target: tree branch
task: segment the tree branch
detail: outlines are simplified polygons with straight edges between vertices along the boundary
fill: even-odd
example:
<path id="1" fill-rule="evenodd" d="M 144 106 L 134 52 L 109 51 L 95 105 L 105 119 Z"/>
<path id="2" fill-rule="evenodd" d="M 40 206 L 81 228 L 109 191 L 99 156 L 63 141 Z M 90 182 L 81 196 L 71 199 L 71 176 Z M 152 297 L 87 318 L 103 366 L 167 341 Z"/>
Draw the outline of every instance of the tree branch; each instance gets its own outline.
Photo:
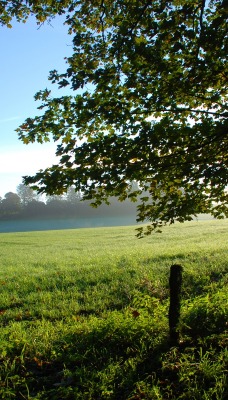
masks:
<path id="1" fill-rule="evenodd" d="M 125 38 L 131 36 L 134 29 L 136 29 L 137 26 L 145 12 L 149 5 L 151 5 L 151 1 L 148 1 L 144 6 L 140 14 L 134 23 L 135 24 L 132 24 L 130 29 L 127 32 L 127 33 L 121 40 L 118 47 L 114 53 L 114 56 L 118 50 L 118 54 L 120 49 L 123 44 L 124 44 Z M 119 35 L 120 34 L 117 34 L 117 38 Z"/>
<path id="2" fill-rule="evenodd" d="M 202 3 L 200 15 L 200 30 L 202 33 L 203 29 L 203 16 L 205 5 L 205 0 L 202 0 Z"/>
<path id="3" fill-rule="evenodd" d="M 151 1 L 148 1 L 144 6 L 142 9 L 142 10 L 139 16 L 131 28 L 128 32 L 128 35 L 131 35 L 134 29 L 136 29 L 137 26 L 141 19 L 147 8 L 151 3 Z"/>
<path id="4" fill-rule="evenodd" d="M 102 11 L 101 16 L 100 14 L 100 19 L 102 30 L 102 35 L 103 43 L 105 43 L 104 25 L 104 18 L 103 20 L 105 13 L 105 9 L 104 0 L 102 0 L 101 3 L 100 7 Z"/>
<path id="5" fill-rule="evenodd" d="M 151 110 L 150 114 L 151 114 L 159 112 L 163 113 L 164 112 L 180 113 L 184 112 L 201 113 L 211 115 L 215 115 L 221 117 L 227 117 L 228 112 L 221 113 L 205 110 L 190 109 L 184 108 L 178 108 L 174 109 L 157 109 Z M 146 112 L 140 111 L 134 111 L 130 113 L 132 114 L 131 115 L 137 114 L 138 116 Z"/>
<path id="6" fill-rule="evenodd" d="M 200 24 L 200 28 L 199 35 L 198 44 L 196 54 L 196 62 L 198 59 L 201 45 L 201 41 L 203 30 L 204 30 L 203 23 L 203 17 L 205 5 L 205 0 L 202 0 L 202 4 L 201 7 L 199 20 Z"/>
<path id="7" fill-rule="evenodd" d="M 182 108 L 179 108 L 175 109 L 170 109 L 160 111 L 162 112 L 171 112 L 176 113 L 188 111 L 186 112 L 201 113 L 212 115 L 221 116 L 227 117 L 227 113 L 221 113 L 205 110 L 190 109 Z"/>

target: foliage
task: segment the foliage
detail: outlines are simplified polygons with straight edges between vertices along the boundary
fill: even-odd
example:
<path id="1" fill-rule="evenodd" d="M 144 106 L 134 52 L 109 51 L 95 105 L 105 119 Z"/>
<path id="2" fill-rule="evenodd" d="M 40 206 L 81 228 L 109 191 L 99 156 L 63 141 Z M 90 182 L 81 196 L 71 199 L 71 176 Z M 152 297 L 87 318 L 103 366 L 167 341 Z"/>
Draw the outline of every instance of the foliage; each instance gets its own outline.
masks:
<path id="1" fill-rule="evenodd" d="M 43 110 L 43 115 L 27 119 L 18 130 L 21 140 L 25 143 L 37 141 L 43 143 L 53 138 L 57 144 L 56 154 L 61 157 L 58 164 L 39 172 L 33 177 L 25 177 L 25 183 L 35 185 L 40 192 L 61 194 L 70 186 L 83 193 L 85 198 L 94 200 L 94 205 L 100 205 L 102 201 L 108 201 L 109 196 L 116 196 L 121 200 L 128 197 L 132 200 L 139 198 L 138 221 L 147 220 L 151 222 L 148 233 L 164 224 L 188 220 L 198 213 L 210 213 L 214 216 L 220 218 L 227 214 L 227 153 L 226 62 L 227 46 L 226 29 L 227 9 L 226 2 L 221 0 L 206 0 L 142 1 L 123 0 L 113 1 L 94 0 L 90 1 L 41 1 L 39 7 L 35 1 L 26 2 L 26 7 L 39 18 L 47 18 L 57 13 L 66 12 L 66 19 L 73 44 L 73 55 L 67 59 L 68 67 L 65 73 L 59 73 L 55 70 L 50 72 L 50 81 L 62 88 L 69 87 L 76 93 L 52 99 L 50 90 L 46 89 L 37 93 L 34 99 L 42 101 L 39 109 Z M 140 187 L 132 190 L 131 183 L 135 179 Z M 16 13 L 9 8 L 6 12 L 8 16 Z"/>
<path id="2" fill-rule="evenodd" d="M 1 260 L 0 281 L 1 289 L 0 322 L 0 395 L 1 399 L 84 400 L 100 399 L 125 400 L 162 399 L 225 400 L 227 396 L 226 370 L 227 366 L 227 224 L 227 220 L 188 223 L 164 228 L 162 239 L 158 236 L 148 237 L 141 241 L 135 238 L 134 227 L 111 228 L 1 234 Z M 184 266 L 182 303 L 180 329 L 182 343 L 177 347 L 169 347 L 168 338 L 169 271 L 171 263 L 180 263 Z"/>
<path id="3" fill-rule="evenodd" d="M 36 196 L 36 193 L 29 187 L 23 184 L 19 184 L 17 187 L 17 193 L 21 200 L 22 205 L 25 206 L 30 202 L 34 200 Z"/>
<path id="4" fill-rule="evenodd" d="M 57 14 L 61 15 L 61 14 L 65 13 L 65 8 L 70 5 L 71 1 L 67 0 L 55 1 L 57 0 L 40 0 L 42 1 L 32 0 L 27 1 L 25 0 L 18 0 L 6 1 L 2 0 L 0 3 L 0 24 L 12 28 L 11 22 L 14 17 L 17 21 L 25 23 L 30 15 L 34 15 L 36 18 L 38 24 L 41 24 L 48 19 L 48 20 Z"/>
<path id="5" fill-rule="evenodd" d="M 12 192 L 7 192 L 9 193 L 6 193 L 3 199 L 0 199 L 0 216 L 5 216 L 10 215 L 14 217 L 15 217 L 20 213 L 21 209 L 21 202 L 20 198 L 17 194 Z"/>

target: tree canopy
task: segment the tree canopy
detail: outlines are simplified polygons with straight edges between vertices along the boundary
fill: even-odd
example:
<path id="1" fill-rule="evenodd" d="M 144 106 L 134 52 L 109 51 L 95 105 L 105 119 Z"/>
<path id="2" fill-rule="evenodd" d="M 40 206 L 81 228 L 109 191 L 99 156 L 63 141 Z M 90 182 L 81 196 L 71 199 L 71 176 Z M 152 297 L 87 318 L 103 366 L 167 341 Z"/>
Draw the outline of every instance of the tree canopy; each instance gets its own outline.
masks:
<path id="1" fill-rule="evenodd" d="M 137 0 L 90 0 L 84 1 L 54 1 L 0 2 L 3 8 L 3 3 L 26 4 L 26 16 L 31 12 L 37 16 L 40 23 L 56 14 L 65 13 L 73 45 L 73 54 L 67 60 L 66 72 L 50 71 L 49 80 L 61 88 L 70 87 L 72 94 L 53 98 L 49 89 L 42 90 L 35 95 L 35 99 L 41 102 L 39 109 L 43 110 L 43 114 L 34 118 L 28 118 L 18 129 L 20 139 L 25 143 L 37 141 L 43 143 L 53 138 L 57 145 L 56 153 L 60 158 L 59 164 L 38 172 L 34 177 L 24 177 L 24 182 L 47 194 L 60 194 L 72 186 L 97 205 L 108 201 L 109 196 L 115 196 L 121 200 L 128 198 L 141 200 L 138 209 L 138 221 L 150 221 L 147 233 L 175 220 L 182 222 L 199 213 L 209 213 L 218 218 L 228 215 L 227 206 L 228 163 L 227 110 L 226 102 L 227 90 L 227 7 L 225 1 L 213 0 L 208 1 L 202 0 L 147 1 Z M 13 11 L 5 8 L 5 20 Z M 137 187 L 131 185 L 134 180 L 138 183 Z"/>

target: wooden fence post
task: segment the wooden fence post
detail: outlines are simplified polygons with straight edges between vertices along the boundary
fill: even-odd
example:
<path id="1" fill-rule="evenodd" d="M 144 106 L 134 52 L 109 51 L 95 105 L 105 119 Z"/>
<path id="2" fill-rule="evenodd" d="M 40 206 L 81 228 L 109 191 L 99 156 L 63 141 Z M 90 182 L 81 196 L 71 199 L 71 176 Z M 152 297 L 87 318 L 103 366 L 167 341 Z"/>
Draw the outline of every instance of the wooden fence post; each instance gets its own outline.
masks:
<path id="1" fill-rule="evenodd" d="M 178 325 L 180 317 L 180 303 L 181 297 L 182 275 L 183 268 L 179 265 L 172 265 L 170 271 L 169 285 L 170 287 L 170 296 L 169 319 L 169 325 L 170 339 L 170 343 L 173 345 L 178 345 L 179 340 L 179 336 Z"/>

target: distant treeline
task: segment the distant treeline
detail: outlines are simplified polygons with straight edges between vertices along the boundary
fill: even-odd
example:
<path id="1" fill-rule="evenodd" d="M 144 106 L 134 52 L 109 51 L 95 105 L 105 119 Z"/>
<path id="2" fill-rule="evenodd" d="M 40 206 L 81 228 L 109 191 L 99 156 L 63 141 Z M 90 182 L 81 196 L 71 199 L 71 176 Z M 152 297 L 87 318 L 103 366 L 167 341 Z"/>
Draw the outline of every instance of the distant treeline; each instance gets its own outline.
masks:
<path id="1" fill-rule="evenodd" d="M 72 218 L 91 217 L 122 216 L 136 216 L 136 204 L 128 200 L 121 202 L 114 198 L 110 200 L 110 205 L 103 204 L 97 208 L 92 207 L 89 201 L 82 201 L 82 197 L 80 193 L 76 192 L 71 187 L 64 196 L 46 196 L 45 200 L 30 188 L 22 184 L 17 187 L 17 193 L 9 192 L 5 194 L 4 198 L 0 198 L 0 220 L 25 219 L 48 218 Z"/>

